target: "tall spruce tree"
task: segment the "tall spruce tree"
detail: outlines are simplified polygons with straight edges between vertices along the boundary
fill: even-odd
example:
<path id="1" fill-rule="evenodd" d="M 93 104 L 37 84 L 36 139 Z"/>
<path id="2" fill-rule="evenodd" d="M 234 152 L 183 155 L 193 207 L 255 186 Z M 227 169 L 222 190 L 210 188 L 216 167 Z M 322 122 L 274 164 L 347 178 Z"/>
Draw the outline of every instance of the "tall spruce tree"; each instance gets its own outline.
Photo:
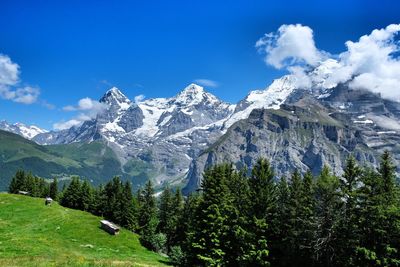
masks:
<path id="1" fill-rule="evenodd" d="M 63 194 L 63 195 L 60 201 L 61 205 L 71 208 L 76 209 L 81 209 L 81 183 L 79 179 L 79 177 L 72 177 L 72 179 L 70 183 Z"/>
<path id="2" fill-rule="evenodd" d="M 338 222 L 343 203 L 342 202 L 339 190 L 340 185 L 338 177 L 331 174 L 328 167 L 324 166 L 316 182 L 316 226 L 316 239 L 314 245 L 314 253 L 317 263 L 321 266 L 336 266 L 337 258 L 337 246 L 336 242 L 338 235 Z"/>
<path id="3" fill-rule="evenodd" d="M 353 156 L 349 156 L 346 161 L 346 165 L 341 179 L 340 180 L 340 191 L 342 200 L 344 200 L 344 205 L 338 221 L 338 239 L 337 243 L 338 263 L 343 266 L 352 266 L 357 246 L 359 246 L 360 233 L 359 224 L 359 193 L 357 189 L 361 181 L 362 169 L 358 166 L 354 157 Z"/>
<path id="4" fill-rule="evenodd" d="M 132 195 L 132 189 L 130 184 L 127 180 L 123 187 L 122 191 L 122 195 L 120 198 L 119 210 L 120 212 L 119 219 L 118 223 L 122 226 L 132 231 L 136 229 L 137 227 L 136 223 L 137 209 L 137 204 Z"/>
<path id="5" fill-rule="evenodd" d="M 202 182 L 202 197 L 196 213 L 196 221 L 194 226 L 194 230 L 192 234 L 192 255 L 196 255 L 195 261 L 191 265 L 219 266 L 218 265 L 234 266 L 236 259 L 232 258 L 230 253 L 232 245 L 230 222 L 235 219 L 236 212 L 232 203 L 233 201 L 227 183 L 234 171 L 231 165 L 227 164 L 222 164 L 214 167 L 206 171 Z"/>
<path id="6" fill-rule="evenodd" d="M 270 247 L 271 253 L 271 266 L 289 266 L 290 260 L 287 255 L 290 255 L 290 248 L 288 245 L 288 239 L 290 227 L 290 221 L 289 223 L 290 213 L 289 205 L 290 199 L 290 193 L 289 186 L 287 180 L 285 176 L 282 176 L 277 185 L 277 221 L 276 219 L 277 227 L 277 237 L 274 243 L 272 243 Z"/>
<path id="7" fill-rule="evenodd" d="M 54 177 L 52 182 L 51 182 L 49 191 L 49 195 L 52 199 L 57 200 L 58 196 L 58 181 L 56 177 Z"/>
<path id="8" fill-rule="evenodd" d="M 140 235 L 140 240 L 143 245 L 149 249 L 156 250 L 156 248 L 154 244 L 154 240 L 156 236 L 157 224 L 158 226 L 157 209 L 156 200 L 154 196 L 154 191 L 153 186 L 151 181 L 149 180 L 145 185 L 144 189 L 139 191 L 138 196 L 139 211 L 138 214 L 138 228 Z"/>
<path id="9" fill-rule="evenodd" d="M 300 265 L 302 260 L 300 252 L 300 243 L 302 231 L 301 226 L 302 220 L 301 222 L 302 201 L 303 193 L 302 186 L 302 178 L 299 172 L 296 169 L 291 176 L 289 187 L 289 196 L 290 196 L 288 204 L 288 220 L 289 228 L 287 234 L 287 251 L 286 249 L 287 254 L 286 256 L 291 264 L 296 265 Z"/>

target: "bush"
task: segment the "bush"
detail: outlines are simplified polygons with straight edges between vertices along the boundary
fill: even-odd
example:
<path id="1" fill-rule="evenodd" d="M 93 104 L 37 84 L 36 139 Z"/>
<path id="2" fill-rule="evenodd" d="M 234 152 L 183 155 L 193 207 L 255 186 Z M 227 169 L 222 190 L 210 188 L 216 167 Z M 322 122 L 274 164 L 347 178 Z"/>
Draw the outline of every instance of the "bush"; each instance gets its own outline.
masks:
<path id="1" fill-rule="evenodd" d="M 171 247 L 170 251 L 168 254 L 169 257 L 171 262 L 174 266 L 184 266 L 185 260 L 184 262 L 185 256 L 180 246 L 174 246 L 172 247 Z"/>
<path id="2" fill-rule="evenodd" d="M 150 242 L 151 242 L 151 247 L 152 245 L 153 250 L 159 253 L 165 253 L 166 251 L 166 246 L 167 238 L 165 234 L 161 233 L 156 233 L 158 234 L 153 235 Z"/>

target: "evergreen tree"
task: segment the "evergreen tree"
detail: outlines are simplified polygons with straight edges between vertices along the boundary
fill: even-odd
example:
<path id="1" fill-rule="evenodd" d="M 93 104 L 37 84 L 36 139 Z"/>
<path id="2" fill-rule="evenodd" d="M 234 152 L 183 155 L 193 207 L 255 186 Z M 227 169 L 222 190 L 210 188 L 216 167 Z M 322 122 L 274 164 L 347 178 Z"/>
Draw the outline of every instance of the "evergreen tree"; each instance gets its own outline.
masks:
<path id="1" fill-rule="evenodd" d="M 91 186 L 87 180 L 85 180 L 81 185 L 80 190 L 79 205 L 79 209 L 80 209 L 84 211 L 89 211 L 91 208 L 93 200 L 93 193 L 92 188 Z"/>
<path id="2" fill-rule="evenodd" d="M 17 193 L 20 191 L 26 191 L 26 185 L 25 187 L 26 181 L 25 183 L 26 176 L 24 171 L 22 170 L 18 170 L 15 175 L 12 179 L 12 184 L 11 184 L 9 189 L 10 193 Z"/>
<path id="3" fill-rule="evenodd" d="M 17 175 L 14 175 L 12 178 L 12 179 L 9 186 L 8 192 L 12 194 L 17 194 L 19 190 L 19 187 L 17 179 Z"/>
<path id="4" fill-rule="evenodd" d="M 52 183 L 50 184 L 49 195 L 52 199 L 57 200 L 58 196 L 58 181 L 56 177 L 54 177 Z"/>
<path id="5" fill-rule="evenodd" d="M 303 206 L 302 200 L 303 194 L 302 183 L 302 179 L 300 174 L 297 170 L 292 174 L 289 186 L 289 190 L 288 213 L 288 221 L 289 227 L 287 235 L 287 253 L 288 261 L 292 264 L 296 266 L 301 264 L 302 259 L 300 256 L 300 243 L 302 231 L 301 225 L 302 223 L 301 218 L 302 204 Z"/>
<path id="6" fill-rule="evenodd" d="M 283 176 L 279 181 L 277 188 L 277 217 L 276 221 L 277 227 L 277 234 L 275 242 L 271 246 L 271 266 L 289 266 L 290 260 L 287 255 L 290 255 L 290 248 L 288 245 L 288 239 L 290 227 L 290 221 L 289 223 L 290 213 L 289 205 L 290 201 L 290 192 L 288 183 L 286 177 Z"/>
<path id="7" fill-rule="evenodd" d="M 338 223 L 338 239 L 337 243 L 338 263 L 343 266 L 351 266 L 353 263 L 353 259 L 355 256 L 356 249 L 359 244 L 360 234 L 358 225 L 359 223 L 359 210 L 358 206 L 359 198 L 359 194 L 357 189 L 361 180 L 362 169 L 358 166 L 354 157 L 353 156 L 349 156 L 346 161 L 346 165 L 340 183 L 340 191 L 341 197 L 344 201 L 343 211 L 340 215 Z"/>
<path id="8" fill-rule="evenodd" d="M 381 187 L 381 192 L 383 199 L 383 201 L 388 205 L 394 205 L 398 197 L 398 192 L 395 180 L 396 175 L 395 174 L 395 167 L 393 163 L 389 152 L 387 150 L 382 154 L 380 164 L 378 170 L 379 176 L 380 174 L 380 180 L 382 184 Z"/>
<path id="9" fill-rule="evenodd" d="M 331 174 L 328 167 L 324 166 L 316 182 L 316 239 L 314 245 L 314 254 L 319 265 L 322 266 L 335 266 L 337 259 L 337 246 L 336 242 L 338 235 L 338 222 L 342 207 L 342 203 L 339 192 L 340 183 L 338 177 Z"/>
<path id="10" fill-rule="evenodd" d="M 298 261 L 304 266 L 311 266 L 314 264 L 312 255 L 313 251 L 312 243 L 315 238 L 315 228 L 316 224 L 315 219 L 315 200 L 314 195 L 315 193 L 314 178 L 311 172 L 307 171 L 304 176 L 302 182 L 300 198 L 299 223 L 300 230 L 298 247 L 300 260 Z"/>
<path id="11" fill-rule="evenodd" d="M 382 156 L 380 165 L 377 172 L 368 169 L 362 176 L 362 185 L 359 190 L 360 194 L 360 230 L 363 234 L 360 239 L 360 246 L 356 248 L 355 265 L 374 266 L 400 266 L 400 255 L 399 251 L 400 243 L 400 208 L 397 200 L 398 194 L 396 194 L 398 186 L 394 179 L 394 168 L 389 153 L 385 152 Z"/>
<path id="12" fill-rule="evenodd" d="M 171 190 L 167 186 L 164 190 L 160 198 L 159 214 L 159 218 L 158 231 L 164 233 L 167 239 L 166 244 L 166 251 L 169 252 L 172 246 L 177 244 L 178 235 L 177 230 L 181 213 L 183 209 L 183 201 L 180 189 L 177 190 L 174 195 L 173 195 Z"/>
<path id="13" fill-rule="evenodd" d="M 252 235 L 248 241 L 253 245 L 249 253 L 250 257 L 250 265 L 257 266 L 265 266 L 269 265 L 269 252 L 267 242 L 270 241 L 272 245 L 278 239 L 277 212 L 276 201 L 277 203 L 277 197 L 276 186 L 274 182 L 274 173 L 267 159 L 260 158 L 257 161 L 251 172 L 251 176 L 249 181 L 251 205 L 249 217 L 251 218 L 250 226 L 248 231 Z"/>
<path id="14" fill-rule="evenodd" d="M 80 209 L 82 205 L 81 204 L 81 183 L 79 179 L 79 177 L 72 177 L 72 179 L 69 185 L 66 189 L 60 201 L 61 205 L 71 208 L 76 209 Z"/>
<path id="15" fill-rule="evenodd" d="M 132 191 L 130 183 L 127 181 L 124 185 L 123 190 L 122 188 L 122 193 L 119 210 L 120 210 L 119 223 L 124 227 L 132 231 L 136 229 L 137 225 L 136 224 L 136 217 L 137 209 L 136 202 L 133 197 L 132 195 Z"/>
<path id="16" fill-rule="evenodd" d="M 156 200 L 154 196 L 154 191 L 153 186 L 151 181 L 149 180 L 145 185 L 144 189 L 139 191 L 138 196 L 138 204 L 139 208 L 138 217 L 138 228 L 140 236 L 140 240 L 142 244 L 146 247 L 150 249 L 155 250 L 154 241 L 156 236 L 157 224 L 158 226 L 157 211 Z"/>
<path id="17" fill-rule="evenodd" d="M 230 237 L 229 221 L 232 217 L 233 210 L 229 190 L 227 184 L 228 177 L 232 175 L 233 170 L 231 165 L 225 164 L 218 165 L 206 171 L 202 183 L 203 194 L 197 210 L 195 223 L 191 238 L 192 246 L 192 255 L 196 255 L 195 262 L 189 263 L 192 265 L 201 265 L 212 266 L 225 265 L 229 266 L 235 263 L 230 262 L 231 258 L 227 258 L 227 251 L 231 245 L 231 240 L 226 237 Z"/>

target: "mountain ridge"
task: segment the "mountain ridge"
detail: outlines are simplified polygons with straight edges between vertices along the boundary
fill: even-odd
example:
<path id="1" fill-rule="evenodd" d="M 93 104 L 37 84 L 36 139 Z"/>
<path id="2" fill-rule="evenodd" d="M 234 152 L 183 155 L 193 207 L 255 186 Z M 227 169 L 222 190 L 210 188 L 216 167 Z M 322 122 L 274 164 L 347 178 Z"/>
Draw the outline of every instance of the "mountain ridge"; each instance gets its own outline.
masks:
<path id="1" fill-rule="evenodd" d="M 390 102 L 369 91 L 349 89 L 348 84 L 336 84 L 328 79 L 337 66 L 337 61 L 331 59 L 321 62 L 319 66 L 307 72 L 309 85 L 294 74 L 286 75 L 273 81 L 265 90 L 253 90 L 237 104 L 230 104 L 222 101 L 197 84 L 190 84 L 173 97 L 147 99 L 140 101 L 131 101 L 118 89 L 114 87 L 109 90 L 100 98 L 99 103 L 104 106 L 96 117 L 81 124 L 62 131 L 41 133 L 33 137 L 33 141 L 44 145 L 55 144 L 88 143 L 100 140 L 113 150 L 122 166 L 122 170 L 134 168 L 135 165 L 145 166 L 158 187 L 168 184 L 174 186 L 184 186 L 188 184 L 199 184 L 204 167 L 220 162 L 212 157 L 205 163 L 202 157 L 223 143 L 221 140 L 230 140 L 227 136 L 238 123 L 242 121 L 250 127 L 249 121 L 254 121 L 253 117 L 261 110 L 270 110 L 271 115 L 275 111 L 275 115 L 266 120 L 261 120 L 257 123 L 269 125 L 292 104 L 291 111 L 294 115 L 301 105 L 316 109 L 325 114 L 308 113 L 316 123 L 321 119 L 345 125 L 340 131 L 346 132 L 348 127 L 356 133 L 362 128 L 365 133 L 364 139 L 355 141 L 367 145 L 377 141 L 383 144 L 393 141 L 400 127 L 400 109 L 397 102 Z M 333 166 L 339 171 L 342 167 L 336 162 L 346 154 L 335 151 L 337 155 L 319 161 Z M 304 169 L 296 159 L 289 159 L 289 164 Z M 394 130 L 382 125 L 390 121 L 396 126 Z M 333 145 L 327 136 L 328 140 L 321 141 L 325 146 Z M 260 155 L 275 157 L 264 149 Z M 254 162 L 255 156 L 251 155 L 251 160 L 247 160 L 247 167 Z M 309 127 L 315 127 L 322 131 L 327 130 L 317 124 Z M 134 175 L 129 178 L 134 181 L 141 178 Z M 229 147 L 225 153 L 235 154 Z M 392 139 L 385 138 L 391 132 Z M 244 154 L 238 158 L 243 161 L 240 157 L 250 156 Z M 298 120 L 304 120 L 303 114 Z M 289 120 L 291 124 L 296 125 L 294 121 Z M 228 157 L 231 162 L 237 160 Z M 296 153 L 300 153 L 300 147 Z M 283 168 L 284 172 L 289 168 Z"/>

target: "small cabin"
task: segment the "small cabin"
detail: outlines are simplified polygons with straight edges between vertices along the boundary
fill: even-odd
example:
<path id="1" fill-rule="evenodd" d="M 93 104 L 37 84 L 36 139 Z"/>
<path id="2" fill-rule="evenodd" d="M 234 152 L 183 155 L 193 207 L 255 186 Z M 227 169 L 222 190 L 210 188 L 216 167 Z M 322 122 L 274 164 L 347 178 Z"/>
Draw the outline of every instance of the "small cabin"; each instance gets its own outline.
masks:
<path id="1" fill-rule="evenodd" d="M 51 205 L 51 204 L 53 201 L 53 199 L 49 197 L 46 197 L 45 200 L 45 205 Z"/>
<path id="2" fill-rule="evenodd" d="M 23 195 L 29 195 L 29 192 L 25 191 L 18 191 L 18 194 Z"/>
<path id="3" fill-rule="evenodd" d="M 118 226 L 106 220 L 102 220 L 100 221 L 101 225 L 101 228 L 110 234 L 115 235 L 119 233 L 120 229 Z"/>

